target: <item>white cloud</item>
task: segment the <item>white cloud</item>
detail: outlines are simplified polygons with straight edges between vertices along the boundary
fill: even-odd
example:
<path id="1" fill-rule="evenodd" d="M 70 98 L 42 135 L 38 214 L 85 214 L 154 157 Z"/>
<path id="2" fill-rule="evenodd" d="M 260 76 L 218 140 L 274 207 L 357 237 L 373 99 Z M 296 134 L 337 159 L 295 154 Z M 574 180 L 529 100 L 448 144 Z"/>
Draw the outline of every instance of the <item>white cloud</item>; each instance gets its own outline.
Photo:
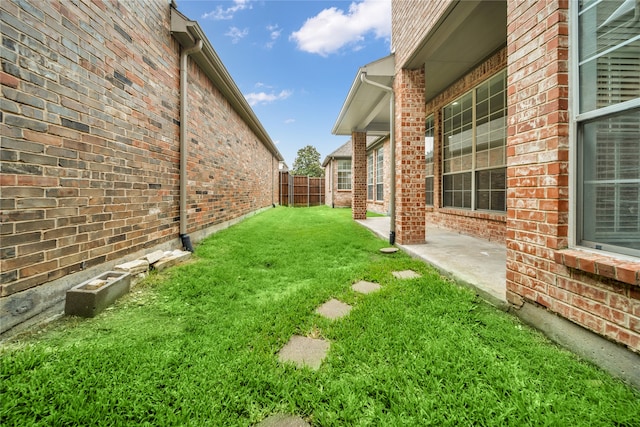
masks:
<path id="1" fill-rule="evenodd" d="M 233 38 L 232 39 L 232 43 L 234 44 L 238 43 L 241 39 L 245 37 L 249 34 L 249 30 L 246 28 L 242 30 L 236 27 L 230 27 L 228 32 L 223 35 Z"/>
<path id="2" fill-rule="evenodd" d="M 277 93 L 255 92 L 244 95 L 250 106 L 254 106 L 260 104 L 268 104 L 279 100 L 283 100 L 289 97 L 293 92 L 289 90 L 282 90 L 281 92 Z"/>
<path id="3" fill-rule="evenodd" d="M 373 32 L 376 38 L 390 37 L 391 31 L 391 0 L 364 0 L 359 3 L 355 2 L 351 4 L 347 12 L 335 7 L 322 10 L 318 15 L 308 19 L 298 31 L 292 33 L 289 39 L 295 41 L 299 49 L 306 52 L 327 56 L 338 51 L 345 46 L 352 45 L 357 49 L 361 48 L 360 44 L 368 33 Z"/>
<path id="4" fill-rule="evenodd" d="M 275 25 L 269 25 L 265 28 L 269 31 L 270 35 L 270 41 L 266 43 L 266 47 L 270 49 L 274 46 L 275 42 L 280 36 L 282 32 L 282 28 L 281 30 L 277 24 Z"/>
<path id="5" fill-rule="evenodd" d="M 251 9 L 252 7 L 249 0 L 234 0 L 234 6 L 224 8 L 219 5 L 216 9 L 210 12 L 204 13 L 201 17 L 201 19 L 223 20 L 227 20 L 232 19 L 235 13 L 242 10 L 247 9 Z"/>
<path id="6" fill-rule="evenodd" d="M 290 124 L 295 122 L 296 120 L 291 118 L 289 119 L 287 119 L 283 122 L 286 124 Z"/>

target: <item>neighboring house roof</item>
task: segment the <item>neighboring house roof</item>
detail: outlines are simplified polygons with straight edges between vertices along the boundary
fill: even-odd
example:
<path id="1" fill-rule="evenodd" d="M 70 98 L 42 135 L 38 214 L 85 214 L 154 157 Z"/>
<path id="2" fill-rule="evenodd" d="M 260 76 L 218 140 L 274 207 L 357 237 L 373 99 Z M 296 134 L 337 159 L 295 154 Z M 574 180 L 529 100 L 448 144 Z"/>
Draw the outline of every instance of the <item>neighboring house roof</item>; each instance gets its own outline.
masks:
<path id="1" fill-rule="evenodd" d="M 325 167 L 333 159 L 341 158 L 342 159 L 351 159 L 352 155 L 352 141 L 350 138 L 347 142 L 331 153 L 323 160 L 322 166 Z"/>
<path id="2" fill-rule="evenodd" d="M 352 141 L 351 139 L 331 153 L 325 158 L 322 164 L 323 167 L 326 167 L 329 162 L 334 159 L 352 159 Z M 367 136 L 366 143 L 367 148 L 388 137 L 386 135 L 382 137 L 376 136 Z"/>

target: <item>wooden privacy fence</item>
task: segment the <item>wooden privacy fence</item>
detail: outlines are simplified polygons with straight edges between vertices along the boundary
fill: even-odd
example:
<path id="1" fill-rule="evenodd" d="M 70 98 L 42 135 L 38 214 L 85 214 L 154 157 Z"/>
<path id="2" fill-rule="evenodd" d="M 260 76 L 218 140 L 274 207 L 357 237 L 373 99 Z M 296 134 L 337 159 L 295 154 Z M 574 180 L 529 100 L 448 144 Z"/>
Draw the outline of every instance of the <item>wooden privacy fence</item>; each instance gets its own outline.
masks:
<path id="1" fill-rule="evenodd" d="M 302 206 L 316 206 L 324 204 L 325 200 L 325 178 L 319 177 L 299 176 L 291 175 L 287 172 L 280 172 L 279 186 L 280 200 L 280 205 L 297 207 Z"/>

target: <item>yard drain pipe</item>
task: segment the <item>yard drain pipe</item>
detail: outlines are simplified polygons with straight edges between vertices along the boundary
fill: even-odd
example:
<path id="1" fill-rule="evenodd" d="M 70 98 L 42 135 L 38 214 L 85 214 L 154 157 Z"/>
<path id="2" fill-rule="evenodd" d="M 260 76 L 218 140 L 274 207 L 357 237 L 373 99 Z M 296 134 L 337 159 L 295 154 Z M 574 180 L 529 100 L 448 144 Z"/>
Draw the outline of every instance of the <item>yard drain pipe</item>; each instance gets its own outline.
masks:
<path id="1" fill-rule="evenodd" d="M 390 214 L 390 230 L 389 241 L 390 245 L 395 245 L 395 230 L 396 216 L 395 203 L 396 183 L 395 170 L 396 168 L 395 161 L 395 94 L 393 88 L 386 86 L 374 81 L 368 80 L 366 76 L 366 71 L 362 71 L 360 77 L 362 82 L 379 88 L 390 93 L 391 94 L 390 101 L 390 167 L 391 171 L 389 208 Z"/>
<path id="2" fill-rule="evenodd" d="M 193 252 L 193 249 L 190 238 L 187 234 L 187 161 L 188 157 L 187 146 L 187 118 L 188 78 L 188 56 L 193 53 L 199 52 L 202 48 L 203 44 L 202 40 L 198 39 L 193 47 L 186 49 L 181 52 L 180 63 L 180 161 L 180 175 L 179 179 L 180 191 L 180 228 L 179 233 L 183 247 L 186 251 Z"/>

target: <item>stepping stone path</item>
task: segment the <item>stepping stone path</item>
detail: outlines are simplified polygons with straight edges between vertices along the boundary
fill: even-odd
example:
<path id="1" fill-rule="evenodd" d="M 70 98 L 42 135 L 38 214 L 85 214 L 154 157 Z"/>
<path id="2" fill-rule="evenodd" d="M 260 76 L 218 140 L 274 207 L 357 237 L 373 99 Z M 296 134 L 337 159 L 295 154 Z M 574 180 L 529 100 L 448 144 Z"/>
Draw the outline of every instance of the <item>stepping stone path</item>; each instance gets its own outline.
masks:
<path id="1" fill-rule="evenodd" d="M 392 272 L 393 276 L 399 279 L 410 279 L 423 277 L 421 275 L 412 270 L 403 270 L 405 271 L 400 271 Z"/>
<path id="2" fill-rule="evenodd" d="M 376 283 L 365 281 L 360 281 L 352 285 L 352 289 L 357 292 L 364 294 L 367 294 L 375 292 L 381 289 L 380 285 Z"/>
<path id="3" fill-rule="evenodd" d="M 349 314 L 352 308 L 349 304 L 344 303 L 336 299 L 331 299 L 316 309 L 316 313 L 317 313 L 326 318 L 333 320 L 341 318 Z"/>
<path id="4" fill-rule="evenodd" d="M 381 253 L 388 254 L 396 253 L 398 250 L 398 248 L 394 247 L 387 247 L 385 248 L 381 248 L 380 251 Z"/>
<path id="5" fill-rule="evenodd" d="M 276 414 L 266 418 L 266 419 L 255 425 L 255 427 L 311 427 L 310 424 L 305 421 L 301 418 L 296 416 L 284 414 Z"/>
<path id="6" fill-rule="evenodd" d="M 318 370 L 329 349 L 330 343 L 321 339 L 317 339 L 294 335 L 284 347 L 278 352 L 280 362 L 292 362 L 299 367 L 308 367 L 313 370 Z"/>
<path id="7" fill-rule="evenodd" d="M 289 341 L 278 353 L 279 361 L 283 363 L 290 362 L 294 363 L 297 367 L 307 367 L 313 370 L 317 370 L 326 356 L 330 347 L 330 342 L 320 339 L 316 339 L 297 335 L 293 335 Z M 308 423 L 301 418 L 296 416 L 284 414 L 274 414 L 253 427 L 311 427 Z M 316 309 L 316 313 L 328 319 L 335 320 L 347 316 L 353 307 L 336 299 L 331 299 Z M 372 293 L 380 290 L 381 286 L 376 283 L 365 281 L 359 281 L 352 285 L 352 289 L 357 292 L 364 294 Z"/>

